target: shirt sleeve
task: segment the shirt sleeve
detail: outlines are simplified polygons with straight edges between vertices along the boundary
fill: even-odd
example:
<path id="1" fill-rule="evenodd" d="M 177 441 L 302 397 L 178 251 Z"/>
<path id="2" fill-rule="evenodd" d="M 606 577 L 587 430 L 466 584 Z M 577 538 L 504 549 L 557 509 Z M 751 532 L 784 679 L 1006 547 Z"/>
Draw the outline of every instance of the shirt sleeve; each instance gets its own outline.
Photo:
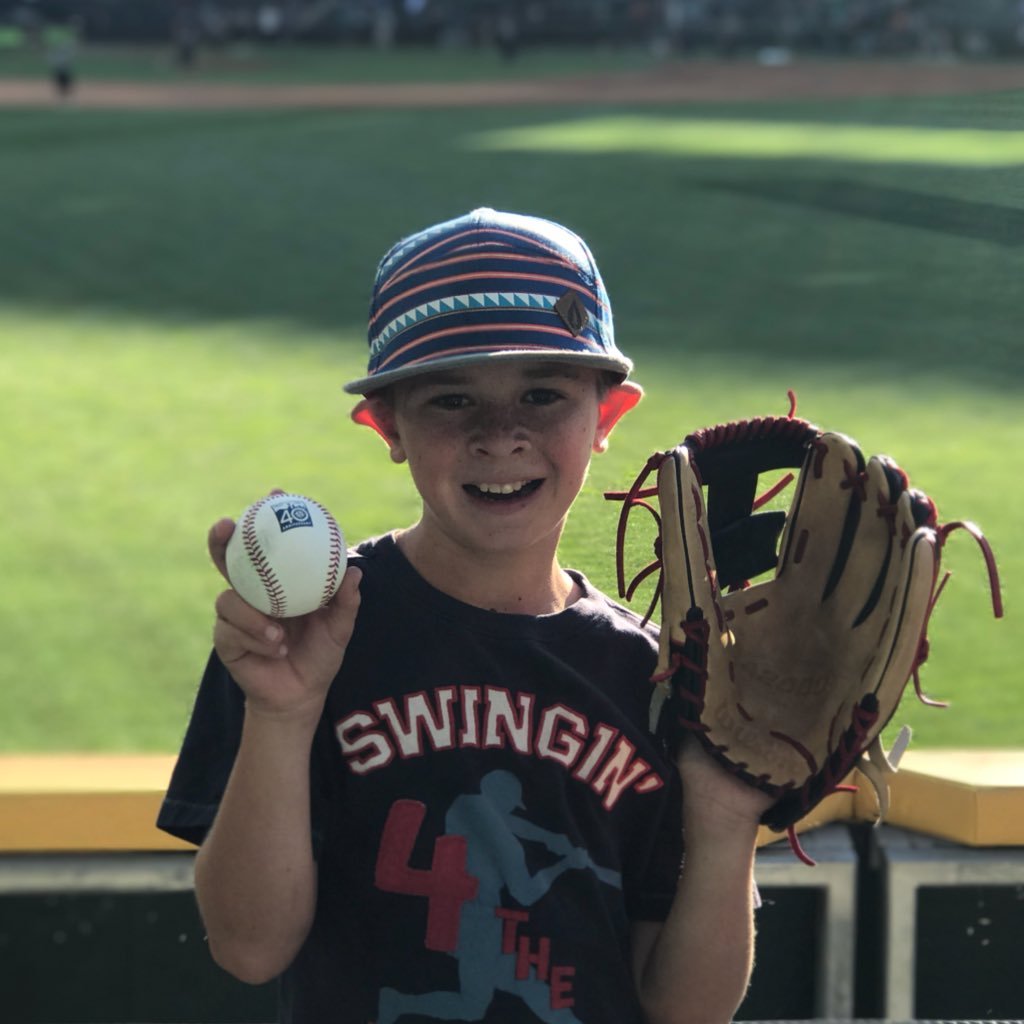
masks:
<path id="1" fill-rule="evenodd" d="M 216 654 L 212 653 L 205 669 L 194 704 L 190 720 L 168 789 L 158 814 L 157 827 L 185 841 L 200 845 L 213 822 L 227 783 L 239 747 L 244 713 L 244 696 Z"/>

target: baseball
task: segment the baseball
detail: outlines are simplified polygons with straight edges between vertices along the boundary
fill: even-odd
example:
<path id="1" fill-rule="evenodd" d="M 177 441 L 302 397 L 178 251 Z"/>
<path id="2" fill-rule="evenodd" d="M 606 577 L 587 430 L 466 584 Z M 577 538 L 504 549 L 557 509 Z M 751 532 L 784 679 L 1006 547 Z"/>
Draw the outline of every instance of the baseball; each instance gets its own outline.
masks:
<path id="1" fill-rule="evenodd" d="M 326 605 L 338 590 L 347 564 L 344 539 L 338 524 L 327 510 L 314 500 L 294 493 L 267 496 L 250 505 L 239 518 L 226 550 L 226 568 L 230 583 L 243 599 L 263 613 L 279 619 L 304 615 Z"/>

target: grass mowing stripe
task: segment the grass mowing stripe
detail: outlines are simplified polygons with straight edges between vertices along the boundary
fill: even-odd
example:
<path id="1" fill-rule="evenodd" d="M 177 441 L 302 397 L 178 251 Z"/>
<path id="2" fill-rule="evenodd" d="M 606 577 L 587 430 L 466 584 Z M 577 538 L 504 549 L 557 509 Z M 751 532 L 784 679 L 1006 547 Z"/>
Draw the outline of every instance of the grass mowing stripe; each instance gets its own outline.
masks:
<path id="1" fill-rule="evenodd" d="M 819 124 L 802 121 L 721 120 L 656 117 L 602 117 L 487 132 L 470 141 L 471 147 L 509 152 L 566 152 L 592 154 L 620 152 L 734 159 L 817 159 L 861 163 L 932 164 L 969 167 L 1013 166 L 1024 162 L 1024 132 L 881 125 Z"/>

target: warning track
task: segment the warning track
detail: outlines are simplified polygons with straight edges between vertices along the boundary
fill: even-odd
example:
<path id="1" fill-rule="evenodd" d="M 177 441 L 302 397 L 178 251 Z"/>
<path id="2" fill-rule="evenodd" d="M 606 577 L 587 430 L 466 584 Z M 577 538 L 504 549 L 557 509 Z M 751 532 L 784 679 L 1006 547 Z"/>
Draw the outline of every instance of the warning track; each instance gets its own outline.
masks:
<path id="1" fill-rule="evenodd" d="M 61 102 L 46 79 L 0 79 L 0 106 L 28 108 L 67 106 L 91 109 L 298 109 L 451 108 L 505 105 L 728 102 L 953 95 L 1024 89 L 1024 65 L 927 62 L 827 62 L 798 60 L 788 66 L 770 67 L 743 61 L 678 63 L 647 72 L 541 79 L 445 83 L 259 84 L 187 81 L 166 83 L 82 80 L 70 98 Z"/>

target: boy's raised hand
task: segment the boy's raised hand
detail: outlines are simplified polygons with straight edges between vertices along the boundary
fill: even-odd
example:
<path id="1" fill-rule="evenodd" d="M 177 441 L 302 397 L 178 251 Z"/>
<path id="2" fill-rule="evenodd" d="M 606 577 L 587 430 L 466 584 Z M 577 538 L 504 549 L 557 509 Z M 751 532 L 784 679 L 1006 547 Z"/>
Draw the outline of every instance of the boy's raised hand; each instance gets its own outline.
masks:
<path id="1" fill-rule="evenodd" d="M 307 714 L 318 719 L 329 687 L 340 666 L 353 629 L 360 601 L 359 586 L 362 571 L 350 565 L 334 598 L 324 607 L 309 614 L 289 619 L 275 619 L 250 606 L 233 588 L 220 593 L 215 602 L 214 646 L 221 660 L 245 694 L 247 706 L 267 714 L 290 716 Z M 226 581 L 225 551 L 236 524 L 229 517 L 216 521 L 207 535 L 210 557 Z"/>

